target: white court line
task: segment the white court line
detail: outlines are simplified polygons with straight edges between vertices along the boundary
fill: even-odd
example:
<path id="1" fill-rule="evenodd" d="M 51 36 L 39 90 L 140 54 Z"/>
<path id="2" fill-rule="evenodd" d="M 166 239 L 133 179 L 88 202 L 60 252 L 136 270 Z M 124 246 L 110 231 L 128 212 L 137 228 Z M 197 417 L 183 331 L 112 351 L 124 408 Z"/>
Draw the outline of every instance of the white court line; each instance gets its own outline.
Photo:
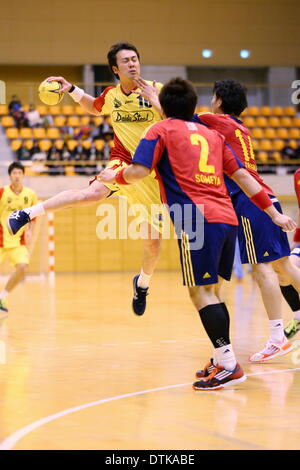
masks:
<path id="1" fill-rule="evenodd" d="M 50 422 L 70 414 L 95 406 L 130 397 L 142 395 L 149 393 L 166 390 L 183 387 L 192 384 L 193 382 L 178 384 L 161 387 L 120 395 L 99 400 L 67 409 L 57 413 L 48 416 L 34 422 L 22 428 L 3 440 L 0 444 L 0 450 L 11 450 L 21 439 L 29 434 L 36 429 Z M 248 377 L 251 376 L 272 374 L 279 373 L 300 371 L 300 368 L 292 368 L 294 369 L 272 370 L 274 371 L 251 373 L 247 374 Z"/>

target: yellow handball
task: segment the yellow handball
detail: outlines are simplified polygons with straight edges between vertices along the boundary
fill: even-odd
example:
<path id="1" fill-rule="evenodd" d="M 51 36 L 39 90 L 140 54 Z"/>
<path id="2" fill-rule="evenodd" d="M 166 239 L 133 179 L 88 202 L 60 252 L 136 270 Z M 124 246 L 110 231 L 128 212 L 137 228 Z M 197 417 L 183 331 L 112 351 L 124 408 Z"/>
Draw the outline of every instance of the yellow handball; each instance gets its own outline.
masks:
<path id="1" fill-rule="evenodd" d="M 64 94 L 63 92 L 60 92 L 61 86 L 62 86 L 60 82 L 54 81 L 49 82 L 45 81 L 39 85 L 39 97 L 42 102 L 47 105 L 56 105 L 60 103 L 63 98 Z"/>

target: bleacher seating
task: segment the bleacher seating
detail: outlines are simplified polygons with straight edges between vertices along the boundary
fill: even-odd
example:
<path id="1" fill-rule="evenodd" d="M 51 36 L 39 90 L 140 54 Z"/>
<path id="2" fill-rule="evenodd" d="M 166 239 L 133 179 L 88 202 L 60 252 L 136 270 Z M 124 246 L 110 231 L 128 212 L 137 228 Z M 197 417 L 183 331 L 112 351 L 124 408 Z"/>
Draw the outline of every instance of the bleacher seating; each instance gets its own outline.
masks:
<path id="1" fill-rule="evenodd" d="M 244 111 L 241 118 L 249 129 L 252 135 L 252 139 L 253 147 L 256 153 L 256 158 L 258 163 L 283 163 L 281 151 L 287 144 L 294 149 L 299 148 L 300 144 L 296 141 L 300 139 L 300 117 L 296 116 L 296 109 L 292 106 L 280 107 L 260 106 L 251 106 Z M 211 110 L 208 108 L 198 107 L 196 112 L 206 112 Z"/>
<path id="2" fill-rule="evenodd" d="M 113 140 L 107 142 L 101 138 L 94 137 L 92 146 L 92 139 L 86 137 L 84 130 L 93 123 L 97 127 L 103 123 L 103 117 L 88 115 L 80 105 L 63 105 L 51 106 L 39 105 L 35 107 L 43 120 L 49 118 L 45 126 L 32 128 L 28 127 L 16 128 L 14 118 L 9 115 L 7 105 L 0 105 L 0 121 L 12 148 L 16 153 L 22 147 L 28 149 L 38 148 L 42 152 L 46 153 L 54 146 L 59 150 L 65 148 L 72 153 L 79 143 L 79 139 L 83 139 L 81 144 L 85 151 L 90 151 L 93 146 L 99 156 L 106 145 L 113 146 Z M 246 126 L 251 130 L 253 147 L 256 153 L 257 162 L 266 164 L 270 162 L 281 163 L 282 159 L 281 151 L 287 144 L 294 149 L 299 148 L 300 130 L 300 117 L 296 116 L 296 109 L 292 106 L 280 107 L 260 106 L 250 106 L 241 114 Z M 206 106 L 197 107 L 197 112 L 210 112 L 210 107 Z M 65 174 L 74 174 L 74 165 L 70 164 Z"/>

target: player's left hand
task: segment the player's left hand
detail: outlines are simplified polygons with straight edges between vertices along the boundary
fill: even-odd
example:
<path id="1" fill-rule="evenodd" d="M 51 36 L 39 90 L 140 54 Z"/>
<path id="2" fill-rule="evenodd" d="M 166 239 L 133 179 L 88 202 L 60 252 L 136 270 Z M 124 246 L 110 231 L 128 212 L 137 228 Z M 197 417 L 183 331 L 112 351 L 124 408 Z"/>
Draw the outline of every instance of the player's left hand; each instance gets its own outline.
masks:
<path id="1" fill-rule="evenodd" d="M 283 231 L 288 232 L 294 232 L 297 226 L 296 222 L 288 216 L 278 213 L 272 217 L 272 221 L 277 225 L 281 227 Z"/>
<path id="2" fill-rule="evenodd" d="M 106 170 L 101 171 L 99 175 L 98 176 L 98 180 L 105 183 L 115 183 L 115 179 L 116 173 L 115 171 L 108 169 L 104 169 Z"/>
<path id="3" fill-rule="evenodd" d="M 152 102 L 152 100 L 157 100 L 158 96 L 158 91 L 156 87 L 156 83 L 154 80 L 151 85 L 148 83 L 143 79 L 140 77 L 138 77 L 134 79 L 134 82 L 139 89 L 139 91 L 135 90 L 132 90 L 132 93 L 140 94 L 149 101 Z"/>

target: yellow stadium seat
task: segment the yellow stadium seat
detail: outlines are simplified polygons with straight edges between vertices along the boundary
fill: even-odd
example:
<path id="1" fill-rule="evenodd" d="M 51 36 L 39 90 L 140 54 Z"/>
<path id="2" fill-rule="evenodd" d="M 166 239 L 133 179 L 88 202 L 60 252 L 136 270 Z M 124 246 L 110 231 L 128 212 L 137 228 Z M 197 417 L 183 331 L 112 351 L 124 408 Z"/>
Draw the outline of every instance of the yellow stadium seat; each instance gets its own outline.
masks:
<path id="1" fill-rule="evenodd" d="M 293 139 L 299 139 L 300 137 L 300 129 L 298 128 L 293 128 L 289 129 L 289 137 Z"/>
<path id="2" fill-rule="evenodd" d="M 14 117 L 8 116 L 3 116 L 1 120 L 1 123 L 3 127 L 11 127 L 15 126 L 15 122 L 13 118 Z"/>
<path id="3" fill-rule="evenodd" d="M 263 116 L 269 116 L 273 113 L 271 113 L 271 108 L 268 106 L 261 106 L 260 109 L 260 114 Z"/>
<path id="4" fill-rule="evenodd" d="M 282 156 L 280 152 L 278 151 L 273 151 L 271 155 L 273 160 L 277 163 L 281 163 L 282 161 Z"/>
<path id="5" fill-rule="evenodd" d="M 74 109 L 74 114 L 79 115 L 77 116 L 81 116 L 86 115 L 86 111 L 80 106 L 75 106 Z"/>
<path id="6" fill-rule="evenodd" d="M 99 116 L 93 116 L 93 120 L 96 126 L 97 126 L 101 125 L 103 121 L 103 117 Z"/>
<path id="7" fill-rule="evenodd" d="M 8 110 L 8 106 L 5 104 L 1 104 L 0 107 L 0 115 L 7 115 L 9 111 Z"/>
<path id="8" fill-rule="evenodd" d="M 54 143 L 54 144 L 57 148 L 58 149 L 62 149 L 64 145 L 64 140 L 62 139 L 57 139 Z"/>
<path id="9" fill-rule="evenodd" d="M 259 108 L 255 106 L 250 106 L 252 107 L 248 107 L 248 115 L 251 116 L 259 116 L 260 112 L 259 114 Z"/>
<path id="10" fill-rule="evenodd" d="M 265 137 L 269 139 L 277 138 L 276 137 L 276 132 L 274 128 L 266 128 L 264 134 L 265 132 Z"/>
<path id="11" fill-rule="evenodd" d="M 292 139 L 290 139 L 288 143 L 288 144 L 291 148 L 296 149 L 298 148 L 298 144 L 296 140 Z"/>
<path id="12" fill-rule="evenodd" d="M 70 105 L 63 105 L 62 108 L 62 114 L 66 115 L 67 116 L 73 115 L 74 113 L 74 106 Z"/>
<path id="13" fill-rule="evenodd" d="M 103 148 L 105 144 L 104 140 L 100 139 L 98 139 L 94 141 L 96 150 L 101 151 Z"/>
<path id="14" fill-rule="evenodd" d="M 20 139 L 14 139 L 16 140 L 12 140 L 11 145 L 11 147 L 13 151 L 17 151 L 20 147 L 22 142 Z"/>
<path id="15" fill-rule="evenodd" d="M 257 157 L 256 157 L 258 162 L 261 163 L 266 163 L 268 160 L 268 153 L 265 151 L 261 151 L 257 152 Z"/>
<path id="16" fill-rule="evenodd" d="M 248 111 L 247 113 L 247 108 L 245 109 L 244 110 L 241 114 L 241 116 L 243 119 L 246 115 L 247 117 Z"/>
<path id="17" fill-rule="evenodd" d="M 281 151 L 285 145 L 284 141 L 280 139 L 275 139 L 273 142 L 273 149 L 276 150 Z"/>
<path id="18" fill-rule="evenodd" d="M 21 128 L 20 131 L 20 137 L 24 139 L 31 139 L 33 136 L 32 129 L 30 128 Z"/>
<path id="19" fill-rule="evenodd" d="M 268 151 L 273 150 L 272 143 L 270 140 L 266 139 L 262 139 L 259 144 L 259 149 L 261 150 Z"/>
<path id="20" fill-rule="evenodd" d="M 11 127 L 12 128 L 7 128 L 6 131 L 6 136 L 10 139 L 15 139 L 19 138 L 19 130 L 17 128 Z"/>
<path id="21" fill-rule="evenodd" d="M 280 125 L 280 121 L 278 117 L 270 117 L 269 120 L 269 126 L 272 127 L 279 127 Z"/>
<path id="22" fill-rule="evenodd" d="M 250 140 L 252 141 L 252 146 L 255 151 L 258 150 L 259 146 L 259 144 L 258 140 L 254 139 Z"/>
<path id="23" fill-rule="evenodd" d="M 78 145 L 78 141 L 74 139 L 69 139 L 67 142 L 67 146 L 70 151 L 73 151 L 76 146 Z"/>
<path id="24" fill-rule="evenodd" d="M 65 167 L 65 175 L 68 176 L 74 176 L 75 174 L 74 166 L 68 165 L 66 166 Z"/>
<path id="25" fill-rule="evenodd" d="M 288 107 L 284 107 L 284 111 L 283 109 L 284 115 L 292 117 L 294 117 L 296 113 L 296 111 L 295 107 L 291 106 L 286 106 Z"/>
<path id="26" fill-rule="evenodd" d="M 283 108 L 279 106 L 275 106 L 277 107 L 273 107 L 272 110 L 272 115 L 275 116 L 282 116 L 283 114 Z"/>
<path id="27" fill-rule="evenodd" d="M 60 135 L 58 128 L 48 128 L 46 134 L 47 132 L 47 138 L 50 139 L 57 139 L 61 136 Z"/>
<path id="28" fill-rule="evenodd" d="M 87 140 L 83 141 L 82 146 L 83 144 L 83 148 L 88 149 L 92 148 L 91 147 L 91 142 L 92 141 Z"/>
<path id="29" fill-rule="evenodd" d="M 56 115 L 60 115 L 61 113 L 61 107 L 57 105 L 53 105 L 55 106 L 49 106 L 49 114 L 53 115 L 52 116 Z"/>
<path id="30" fill-rule="evenodd" d="M 42 139 L 46 138 L 46 132 L 44 128 L 34 128 L 33 131 L 33 137 L 36 139 Z"/>
<path id="31" fill-rule="evenodd" d="M 37 104 L 36 109 L 39 113 L 42 116 L 48 114 L 48 107 L 45 105 L 38 105 Z"/>
<path id="32" fill-rule="evenodd" d="M 64 116 L 55 116 L 54 119 L 54 125 L 57 127 L 62 127 L 64 126 L 66 121 L 66 117 Z"/>
<path id="33" fill-rule="evenodd" d="M 115 145 L 114 141 L 112 138 L 109 142 L 110 149 L 111 147 L 112 149 Z"/>
<path id="34" fill-rule="evenodd" d="M 202 113 L 204 113 L 211 112 L 211 108 L 208 106 L 200 106 L 197 108 L 197 112 Z"/>
<path id="35" fill-rule="evenodd" d="M 291 117 L 284 116 L 286 117 L 281 117 L 280 119 L 280 123 L 282 127 L 291 127 L 293 126 L 293 122 L 291 118 Z"/>
<path id="36" fill-rule="evenodd" d="M 39 144 L 41 152 L 42 151 L 43 151 L 47 152 L 50 148 L 52 144 L 53 143 L 49 140 L 45 139 L 41 140 L 40 140 Z"/>
<path id="37" fill-rule="evenodd" d="M 72 127 L 75 127 L 80 125 L 80 121 L 78 116 L 70 116 L 69 118 L 68 116 L 67 124 Z"/>
<path id="38" fill-rule="evenodd" d="M 89 124 L 90 122 L 90 117 L 88 116 L 82 116 L 80 119 L 80 124 L 81 126 L 85 126 Z"/>
<path id="39" fill-rule="evenodd" d="M 294 117 L 293 120 L 293 124 L 295 127 L 299 127 L 300 129 L 300 117 Z"/>
<path id="40" fill-rule="evenodd" d="M 255 118 L 254 118 L 250 116 L 246 116 L 243 121 L 244 121 L 245 126 L 249 128 L 252 128 L 256 126 L 257 125 L 256 122 Z"/>
<path id="41" fill-rule="evenodd" d="M 30 139 L 25 141 L 24 140 L 24 144 L 26 148 L 30 150 L 31 148 L 32 150 L 33 145 L 33 141 Z"/>
<path id="42" fill-rule="evenodd" d="M 253 128 L 251 132 L 252 136 L 256 139 L 261 139 L 265 137 L 264 132 L 265 131 L 261 128 Z"/>
<path id="43" fill-rule="evenodd" d="M 256 122 L 258 127 L 266 127 L 268 126 L 268 122 L 267 118 L 263 117 L 264 116 L 259 116 L 258 118 L 257 116 Z"/>
<path id="44" fill-rule="evenodd" d="M 285 128 L 278 128 L 276 132 L 278 138 L 283 139 L 285 139 L 289 138 L 289 134 L 287 129 Z"/>

